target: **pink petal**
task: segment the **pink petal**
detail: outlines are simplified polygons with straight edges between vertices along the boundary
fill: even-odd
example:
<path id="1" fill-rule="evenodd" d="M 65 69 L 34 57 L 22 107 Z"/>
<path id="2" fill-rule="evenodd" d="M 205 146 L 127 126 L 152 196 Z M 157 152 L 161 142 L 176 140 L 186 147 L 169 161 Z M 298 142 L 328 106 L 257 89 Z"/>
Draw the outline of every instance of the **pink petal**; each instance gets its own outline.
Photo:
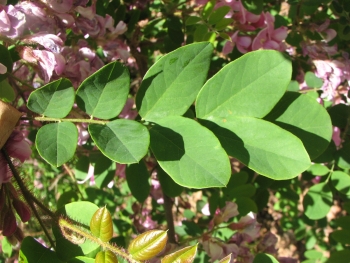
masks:
<path id="1" fill-rule="evenodd" d="M 7 71 L 7 67 L 1 63 L 0 64 L 0 74 L 5 74 Z"/>
<path id="2" fill-rule="evenodd" d="M 73 0 L 47 0 L 48 5 L 55 11 L 59 13 L 67 13 L 73 6 Z"/>
<path id="3" fill-rule="evenodd" d="M 278 42 L 280 42 L 286 39 L 286 38 L 288 34 L 288 28 L 283 26 L 280 27 L 274 30 L 271 36 L 272 39 Z"/>

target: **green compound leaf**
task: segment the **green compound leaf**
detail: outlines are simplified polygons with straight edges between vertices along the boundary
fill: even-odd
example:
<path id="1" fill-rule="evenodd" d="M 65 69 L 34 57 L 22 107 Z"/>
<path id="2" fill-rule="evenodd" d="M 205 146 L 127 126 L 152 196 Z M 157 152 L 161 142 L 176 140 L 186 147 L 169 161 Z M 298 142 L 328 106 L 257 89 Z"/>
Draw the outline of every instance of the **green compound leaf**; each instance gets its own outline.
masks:
<path id="1" fill-rule="evenodd" d="M 180 263 L 189 263 L 193 262 L 197 252 L 197 248 L 198 244 L 197 244 L 193 246 L 189 246 L 181 249 L 168 255 L 167 255 L 161 259 L 161 263 L 175 263 L 173 262 Z"/>
<path id="2" fill-rule="evenodd" d="M 128 165 L 125 171 L 126 177 L 127 182 L 131 192 L 138 202 L 143 203 L 149 195 L 151 186 L 150 187 L 149 179 L 150 175 L 144 162 L 141 160 L 139 163 L 133 164 Z"/>
<path id="3" fill-rule="evenodd" d="M 328 185 L 327 183 L 319 183 L 319 184 L 312 186 L 309 190 L 305 196 L 303 201 L 304 211 L 305 215 L 312 220 L 317 220 L 325 217 L 329 211 L 333 203 L 333 196 L 331 190 Z"/>
<path id="4" fill-rule="evenodd" d="M 63 78 L 52 82 L 36 90 L 31 93 L 28 99 L 27 107 L 32 111 L 45 116 L 55 118 L 62 118 L 66 117 L 71 110 L 74 104 L 75 92 L 72 84 L 70 80 Z"/>
<path id="5" fill-rule="evenodd" d="M 314 159 L 324 152 L 328 146 L 332 136 L 332 123 L 329 115 L 323 106 L 322 106 L 315 100 L 309 96 L 293 92 L 287 92 L 268 115 L 264 119 L 270 121 L 298 137 L 303 143 L 311 159 Z"/>
<path id="6" fill-rule="evenodd" d="M 200 122 L 212 131 L 219 139 L 223 147 L 229 155 L 236 158 L 253 170 L 260 174 L 275 180 L 285 180 L 293 178 L 297 176 L 308 168 L 311 164 L 309 157 L 301 141 L 296 136 L 269 122 L 251 117 L 233 117 L 229 116 L 228 118 L 212 118 L 213 122 L 202 120 Z"/>
<path id="7" fill-rule="evenodd" d="M 186 187 L 193 188 L 223 187 L 228 183 L 231 173 L 230 163 L 227 155 L 221 146 L 219 141 L 214 134 L 198 123 L 194 120 L 179 116 L 170 116 L 159 121 L 150 129 L 151 141 L 150 146 L 158 162 L 164 171 L 178 184 Z"/>
<path id="8" fill-rule="evenodd" d="M 11 102 L 15 100 L 16 95 L 13 89 L 6 79 L 0 82 L 0 99 L 6 102 Z"/>
<path id="9" fill-rule="evenodd" d="M 149 133 L 146 127 L 135 121 L 123 119 L 118 119 L 110 122 L 105 125 L 95 124 L 90 124 L 88 128 L 90 134 L 97 147 L 98 147 L 103 154 L 112 160 L 121 163 L 126 164 L 139 162 L 146 154 L 149 146 Z"/>
<path id="10" fill-rule="evenodd" d="M 93 74 L 82 82 L 77 91 L 76 99 L 78 106 L 88 114 L 101 119 L 110 119 L 116 117 L 122 110 L 127 99 L 129 91 L 130 79 L 127 67 L 116 61 L 106 65 Z"/>
<path id="11" fill-rule="evenodd" d="M 7 71 L 6 73 L 12 72 L 13 65 L 13 61 L 10 54 L 9 50 L 4 46 L 0 44 L 0 55 L 1 53 L 0 59 L 0 63 L 4 65 L 7 69 Z M 0 74 L 0 81 L 1 81 L 7 78 L 7 74 Z"/>
<path id="12" fill-rule="evenodd" d="M 63 263 L 63 261 L 59 260 L 55 252 L 45 247 L 33 238 L 33 237 L 28 236 L 23 239 L 21 246 L 19 257 L 19 261 L 22 263 L 45 263 L 49 262 L 54 263 Z"/>
<path id="13" fill-rule="evenodd" d="M 136 105 L 140 115 L 144 119 L 150 121 L 155 121 L 167 116 L 180 115 L 184 114 L 193 103 L 199 91 L 206 79 L 213 48 L 212 44 L 206 42 L 202 42 L 184 46 L 164 56 L 160 59 L 149 69 L 144 78 L 136 98 Z"/>
<path id="14" fill-rule="evenodd" d="M 113 236 L 113 226 L 111 214 L 109 212 L 106 207 L 102 207 L 97 210 L 92 217 L 90 223 L 90 229 L 93 235 L 98 238 L 104 242 L 109 242 L 110 240 Z"/>
<path id="15" fill-rule="evenodd" d="M 162 251 L 166 245 L 167 239 L 167 232 L 160 230 L 152 230 L 145 232 L 138 236 L 130 242 L 128 249 L 129 254 L 136 260 L 144 261 L 152 258 Z"/>
<path id="16" fill-rule="evenodd" d="M 117 257 L 114 253 L 109 250 L 105 250 L 107 251 L 101 251 L 96 255 L 94 263 L 118 263 L 118 261 Z"/>
<path id="17" fill-rule="evenodd" d="M 332 252 L 329 258 L 326 262 L 327 263 L 348 263 L 348 259 L 350 258 L 350 250 L 346 249 L 338 251 L 336 251 Z"/>
<path id="18" fill-rule="evenodd" d="M 196 102 L 196 117 L 209 120 L 213 117 L 239 116 L 264 117 L 275 105 L 284 94 L 290 81 L 292 69 L 290 61 L 280 52 L 269 50 L 261 50 L 250 52 L 246 54 L 222 68 L 219 72 L 206 82 L 202 89 L 199 93 Z"/>
<path id="19" fill-rule="evenodd" d="M 256 255 L 253 261 L 253 263 L 278 263 L 278 261 L 271 255 L 263 253 L 260 253 Z"/>
<path id="20" fill-rule="evenodd" d="M 38 151 L 42 158 L 52 165 L 58 167 L 70 160 L 73 156 L 75 152 L 78 141 L 78 132 L 76 127 L 73 123 L 67 122 L 62 122 L 58 123 L 54 123 L 48 124 L 40 128 L 36 136 L 36 147 Z"/>
<path id="21" fill-rule="evenodd" d="M 88 239 L 83 238 L 76 234 L 71 233 L 71 231 L 67 231 L 70 233 L 70 239 L 74 240 L 75 244 L 71 242 L 63 236 L 60 227 L 55 224 L 53 227 L 53 233 L 55 237 L 56 243 L 56 252 L 59 258 L 65 262 L 74 257 L 89 255 L 91 253 L 96 253 L 100 250 L 100 246 L 94 242 Z M 62 215 L 66 218 L 75 222 L 79 222 L 79 225 L 87 231 L 88 231 L 91 220 L 94 214 L 99 208 L 98 206 L 90 202 L 84 201 L 77 202 L 73 202 L 65 205 L 56 211 L 57 215 Z"/>
<path id="22" fill-rule="evenodd" d="M 337 190 L 343 194 L 350 196 L 350 177 L 347 173 L 340 171 L 334 171 L 331 176 L 331 180 L 332 184 Z"/>

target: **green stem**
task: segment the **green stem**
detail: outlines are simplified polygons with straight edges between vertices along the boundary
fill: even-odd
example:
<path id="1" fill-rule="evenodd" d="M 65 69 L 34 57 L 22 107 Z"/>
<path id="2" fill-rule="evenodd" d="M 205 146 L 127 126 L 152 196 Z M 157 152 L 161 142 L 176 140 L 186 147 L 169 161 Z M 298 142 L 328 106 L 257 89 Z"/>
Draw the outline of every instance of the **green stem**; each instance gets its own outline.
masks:
<path id="1" fill-rule="evenodd" d="M 22 80 L 13 75 L 14 74 L 7 73 L 7 76 L 17 81 L 23 85 L 29 87 L 33 92 L 35 89 L 33 86 Z"/>
<path id="2" fill-rule="evenodd" d="M 62 122 L 66 122 L 83 123 L 89 123 L 100 124 L 104 125 L 110 122 L 108 121 L 99 120 L 89 119 L 81 119 L 63 118 L 65 119 L 58 118 L 40 117 L 35 117 L 34 119 L 38 121 L 49 121 Z"/>
<path id="3" fill-rule="evenodd" d="M 87 231 L 82 229 L 75 225 L 70 223 L 69 221 L 63 218 L 60 218 L 58 222 L 62 232 L 65 237 L 66 238 L 71 241 L 69 236 L 68 233 L 75 233 L 83 237 L 96 243 L 102 247 L 103 249 L 107 249 L 119 256 L 124 258 L 125 259 L 130 263 L 141 263 L 140 261 L 133 259 L 130 255 L 118 248 L 112 245 L 107 242 L 105 242 L 94 236 Z"/>

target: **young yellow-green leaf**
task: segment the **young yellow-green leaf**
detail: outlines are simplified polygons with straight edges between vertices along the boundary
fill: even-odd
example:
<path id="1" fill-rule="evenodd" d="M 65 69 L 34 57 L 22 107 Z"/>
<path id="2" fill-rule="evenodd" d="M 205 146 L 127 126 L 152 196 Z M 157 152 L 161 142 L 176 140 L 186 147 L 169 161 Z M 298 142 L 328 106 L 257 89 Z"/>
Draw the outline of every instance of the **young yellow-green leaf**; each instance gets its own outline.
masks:
<path id="1" fill-rule="evenodd" d="M 93 235 L 97 237 L 101 240 L 105 242 L 108 242 L 113 236 L 113 229 L 112 218 L 109 212 L 106 207 L 102 207 L 97 210 L 94 214 L 90 222 L 90 229 Z"/>
<path id="2" fill-rule="evenodd" d="M 232 258 L 232 253 L 231 253 L 225 257 L 218 262 L 219 263 L 230 263 Z"/>
<path id="3" fill-rule="evenodd" d="M 57 167 L 63 164 L 71 159 L 74 155 L 78 140 L 78 132 L 76 127 L 73 123 L 69 122 L 61 122 L 57 123 L 51 123 L 41 127 L 37 133 L 36 138 L 36 147 L 38 151 L 42 158 L 52 165 Z"/>
<path id="4" fill-rule="evenodd" d="M 160 230 L 150 230 L 138 236 L 133 240 L 129 243 L 128 251 L 132 256 L 136 260 L 147 260 L 152 258 L 162 251 L 166 245 L 167 239 L 167 232 Z"/>
<path id="5" fill-rule="evenodd" d="M 39 114 L 54 118 L 62 118 L 66 117 L 71 110 L 73 106 L 75 97 L 75 92 L 72 84 L 70 80 L 63 78 L 61 79 L 51 82 L 36 90 L 31 93 L 28 99 L 27 107 L 31 110 Z"/>
<path id="6" fill-rule="evenodd" d="M 90 115 L 102 119 L 110 119 L 115 117 L 120 113 L 123 108 L 128 96 L 130 81 L 129 72 L 126 66 L 123 65 L 119 62 L 115 61 L 106 65 L 94 73 L 82 82 L 77 91 L 76 100 L 78 107 Z"/>
<path id="7" fill-rule="evenodd" d="M 161 259 L 161 263 L 192 263 L 196 255 L 198 243 L 196 245 L 183 248 L 175 252 L 168 255 L 167 255 Z"/>
<path id="8" fill-rule="evenodd" d="M 95 258 L 95 263 L 118 263 L 118 260 L 115 254 L 108 250 L 106 251 L 102 251 L 98 252 L 98 253 Z"/>

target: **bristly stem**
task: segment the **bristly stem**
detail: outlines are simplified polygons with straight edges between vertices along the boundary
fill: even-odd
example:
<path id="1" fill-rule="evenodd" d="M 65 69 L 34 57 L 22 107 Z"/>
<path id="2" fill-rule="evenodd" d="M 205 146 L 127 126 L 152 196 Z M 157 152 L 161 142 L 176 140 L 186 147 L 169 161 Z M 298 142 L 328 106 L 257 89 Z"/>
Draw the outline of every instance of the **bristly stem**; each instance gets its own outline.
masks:
<path id="1" fill-rule="evenodd" d="M 87 231 L 75 225 L 70 223 L 69 221 L 64 218 L 60 217 L 58 221 L 59 226 L 62 232 L 66 239 L 70 240 L 72 242 L 70 239 L 69 233 L 74 233 L 96 243 L 102 247 L 103 249 L 107 249 L 119 256 L 124 258 L 125 259 L 130 263 L 140 263 L 140 261 L 133 259 L 130 255 L 116 247 L 107 242 L 105 242 L 94 236 Z"/>
<path id="2" fill-rule="evenodd" d="M 3 147 L 1 150 L 4 156 L 17 183 L 20 189 L 25 200 L 30 207 L 48 239 L 52 247 L 55 248 L 55 244 L 48 231 L 46 227 L 41 219 L 39 214 L 34 204 L 35 203 L 44 211 L 50 216 L 53 217 L 54 215 L 51 211 L 42 204 L 38 199 L 34 197 L 26 187 L 24 183 L 18 173 L 9 156 L 7 152 Z"/>

